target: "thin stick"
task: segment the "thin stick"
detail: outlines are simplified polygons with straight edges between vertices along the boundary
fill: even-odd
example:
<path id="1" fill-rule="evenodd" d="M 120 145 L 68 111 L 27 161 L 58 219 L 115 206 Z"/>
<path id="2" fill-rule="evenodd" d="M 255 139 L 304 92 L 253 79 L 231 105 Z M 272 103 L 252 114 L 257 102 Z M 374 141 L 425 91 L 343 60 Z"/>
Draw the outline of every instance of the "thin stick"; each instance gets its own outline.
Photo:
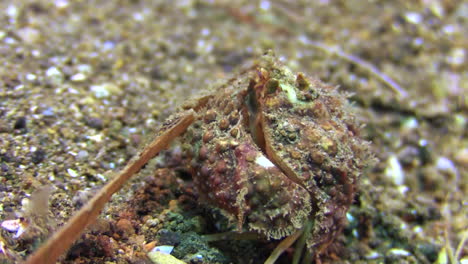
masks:
<path id="1" fill-rule="evenodd" d="M 349 62 L 367 71 L 372 76 L 373 76 L 391 89 L 401 98 L 405 98 L 408 97 L 408 92 L 389 76 L 382 72 L 377 67 L 366 61 L 354 55 L 346 53 L 341 49 L 337 47 L 332 47 L 318 41 L 314 41 L 310 39 L 304 39 L 303 42 L 311 47 L 322 51 L 329 55 L 333 55 L 339 58 Z M 244 23 L 248 23 L 256 28 L 260 28 L 263 25 L 271 26 L 267 30 L 289 35 L 287 37 L 293 37 L 292 28 L 302 28 L 301 25 L 305 25 L 307 23 L 306 19 L 299 16 L 288 8 L 288 4 L 285 3 L 281 4 L 276 2 L 272 4 L 276 11 L 285 15 L 295 26 L 283 27 L 276 24 L 267 24 L 255 21 L 256 17 L 245 14 L 238 10 L 228 7 L 223 4 L 220 6 L 227 9 L 233 17 Z"/>
<path id="2" fill-rule="evenodd" d="M 455 252 L 455 256 L 454 259 L 456 260 L 460 260 L 462 251 L 465 243 L 467 241 L 468 237 L 468 229 L 463 231 L 463 235 L 461 241 L 460 241 L 458 246 Z"/>
<path id="3" fill-rule="evenodd" d="M 281 254 L 295 242 L 303 232 L 303 230 L 302 230 L 297 231 L 297 232 L 282 240 L 264 263 L 265 264 L 271 264 L 275 263 L 275 262 Z"/>
<path id="4" fill-rule="evenodd" d="M 161 150 L 165 149 L 172 140 L 184 132 L 189 125 L 193 123 L 195 116 L 194 110 L 189 110 L 176 117 L 170 124 L 166 124 L 160 131 L 159 135 L 137 156 L 113 179 L 109 182 L 81 209 L 60 229 L 34 253 L 26 260 L 25 264 L 38 264 L 55 263 L 60 256 L 70 247 L 73 242 L 77 240 L 86 227 L 95 221 L 101 211 L 114 193 L 118 191 L 129 178 L 135 174 L 151 159 L 158 154 Z"/>
<path id="5" fill-rule="evenodd" d="M 304 228 L 303 234 L 302 235 L 299 239 L 297 245 L 296 243 L 295 250 L 293 256 L 292 264 L 298 264 L 300 260 L 302 252 L 306 244 L 306 241 L 308 237 L 309 236 L 313 226 L 313 220 L 309 220 Z"/>
<path id="6" fill-rule="evenodd" d="M 345 53 L 345 52 L 337 47 L 330 47 L 320 42 L 316 41 L 308 40 L 306 43 L 329 54 L 337 56 L 340 58 L 358 66 L 367 71 L 373 76 L 385 84 L 393 90 L 398 96 L 402 98 L 406 98 L 409 94 L 403 88 L 390 77 L 382 72 L 376 67 L 370 63 L 365 61 L 362 59 L 354 55 Z"/>
<path id="7" fill-rule="evenodd" d="M 400 98 L 404 98 L 408 97 L 408 92 L 404 89 L 395 81 L 392 78 L 381 71 L 375 66 L 368 62 L 354 55 L 346 53 L 341 49 L 337 47 L 332 47 L 325 44 L 321 42 L 308 39 L 305 43 L 317 49 L 319 49 L 330 55 L 334 55 L 355 65 L 367 71 L 373 76 L 375 77 L 393 90 Z M 287 3 L 274 2 L 272 6 L 276 6 L 275 11 L 282 13 L 293 23 L 297 25 L 304 25 L 308 22 L 302 17 L 297 15 L 294 11 L 290 10 Z"/>

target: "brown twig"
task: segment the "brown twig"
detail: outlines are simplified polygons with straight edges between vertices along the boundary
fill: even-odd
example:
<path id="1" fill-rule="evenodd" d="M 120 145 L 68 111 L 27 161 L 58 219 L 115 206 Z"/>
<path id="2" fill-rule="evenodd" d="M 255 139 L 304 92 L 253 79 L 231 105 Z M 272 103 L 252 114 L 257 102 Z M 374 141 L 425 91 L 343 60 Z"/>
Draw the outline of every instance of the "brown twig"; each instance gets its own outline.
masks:
<path id="1" fill-rule="evenodd" d="M 308 40 L 307 44 L 326 53 L 330 55 L 334 55 L 340 58 L 358 66 L 365 70 L 370 74 L 393 90 L 400 98 L 404 98 L 408 97 L 408 93 L 395 81 L 392 78 L 385 74 L 376 67 L 370 63 L 354 55 L 346 53 L 338 47 L 331 47 L 320 42 L 316 41 Z"/>
<path id="2" fill-rule="evenodd" d="M 268 258 L 264 263 L 265 264 L 273 264 L 283 252 L 291 246 L 302 234 L 304 230 L 300 230 L 286 238 L 281 241 Z"/>
<path id="3" fill-rule="evenodd" d="M 93 223 L 98 216 L 105 205 L 110 199 L 113 194 L 119 190 L 128 179 L 139 171 L 145 164 L 162 150 L 167 147 L 169 143 L 184 132 L 189 125 L 193 123 L 195 117 L 195 113 L 192 109 L 184 112 L 162 128 L 155 139 L 137 156 L 113 179 L 109 182 L 82 208 L 59 230 L 42 246 L 26 260 L 25 264 L 34 264 L 55 263 L 58 258 L 70 247 L 73 242 L 77 240 L 86 227 Z"/>
<path id="4" fill-rule="evenodd" d="M 312 229 L 313 225 L 313 221 L 309 221 L 306 225 L 303 233 L 296 244 L 294 253 L 293 255 L 292 264 L 298 264 L 300 260 L 301 256 L 303 250 L 306 245 L 306 241 Z M 309 263 L 307 262 L 302 262 L 305 263 Z"/>
<path id="5" fill-rule="evenodd" d="M 394 80 L 371 63 L 364 60 L 355 55 L 350 54 L 341 49 L 336 46 L 335 47 L 327 45 L 322 42 L 308 39 L 302 43 L 312 48 L 317 49 L 331 56 L 335 56 L 341 59 L 353 64 L 366 71 L 372 76 L 390 88 L 399 98 L 403 99 L 408 97 L 408 92 Z M 221 7 L 227 8 L 228 13 L 242 23 L 246 23 L 256 28 L 262 28 L 263 30 L 281 34 L 285 34 L 289 37 L 295 36 L 291 28 L 302 28 L 301 25 L 306 25 L 306 20 L 294 13 L 294 11 L 287 8 L 290 3 L 286 4 L 272 3 L 278 13 L 283 14 L 285 18 L 289 20 L 294 26 L 288 27 L 257 22 L 255 16 L 243 13 L 239 10 L 221 5 Z M 303 35 L 307 35 L 308 31 L 300 33 Z"/>

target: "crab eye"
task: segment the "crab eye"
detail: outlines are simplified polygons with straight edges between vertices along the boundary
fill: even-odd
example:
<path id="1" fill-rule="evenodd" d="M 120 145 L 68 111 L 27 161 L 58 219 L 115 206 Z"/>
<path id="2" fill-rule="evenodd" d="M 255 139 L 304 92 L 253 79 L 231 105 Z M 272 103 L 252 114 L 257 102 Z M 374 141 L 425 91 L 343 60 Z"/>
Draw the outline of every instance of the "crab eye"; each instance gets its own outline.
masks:
<path id="1" fill-rule="evenodd" d="M 265 90 L 266 94 L 271 94 L 276 93 L 279 87 L 279 81 L 275 79 L 270 79 L 265 85 Z"/>
<path id="2" fill-rule="evenodd" d="M 296 84 L 299 89 L 299 90 L 303 90 L 307 89 L 310 85 L 310 82 L 305 78 L 303 73 L 298 73 L 296 79 Z"/>

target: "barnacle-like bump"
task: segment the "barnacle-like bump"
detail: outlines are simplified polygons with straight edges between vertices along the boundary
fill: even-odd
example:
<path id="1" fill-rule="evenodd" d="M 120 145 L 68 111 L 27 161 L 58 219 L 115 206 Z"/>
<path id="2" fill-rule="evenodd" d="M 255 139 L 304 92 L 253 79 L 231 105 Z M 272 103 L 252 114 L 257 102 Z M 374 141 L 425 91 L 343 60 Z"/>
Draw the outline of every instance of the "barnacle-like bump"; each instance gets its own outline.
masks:
<path id="1" fill-rule="evenodd" d="M 226 118 L 222 118 L 219 122 L 219 127 L 221 130 L 225 130 L 230 127 L 228 126 L 230 125 L 228 120 Z"/>
<path id="2" fill-rule="evenodd" d="M 203 160 L 207 159 L 208 154 L 208 150 L 206 146 L 201 146 L 199 150 L 198 155 L 199 160 L 203 161 Z"/>
<path id="3" fill-rule="evenodd" d="M 231 102 L 229 102 L 224 108 L 223 114 L 226 115 L 227 115 L 234 111 L 234 104 Z"/>
<path id="4" fill-rule="evenodd" d="M 239 120 L 240 115 L 239 112 L 235 111 L 233 112 L 229 115 L 229 120 L 231 124 L 232 125 L 238 124 L 237 123 Z"/>
<path id="5" fill-rule="evenodd" d="M 266 93 L 273 94 L 271 93 L 276 93 L 278 88 L 280 87 L 280 84 L 278 80 L 274 79 L 270 79 L 265 85 Z"/>
<path id="6" fill-rule="evenodd" d="M 206 113 L 203 118 L 206 123 L 208 123 L 212 122 L 216 120 L 217 113 L 216 112 L 214 109 L 209 109 L 211 110 L 206 111 Z"/>
<path id="7" fill-rule="evenodd" d="M 230 131 L 230 135 L 234 138 L 235 138 L 237 137 L 239 133 L 239 129 L 238 128 L 234 128 Z"/>
<path id="8" fill-rule="evenodd" d="M 203 135 L 203 142 L 206 143 L 207 143 L 212 140 L 215 136 L 215 134 L 211 131 L 206 131 Z"/>
<path id="9" fill-rule="evenodd" d="M 306 78 L 303 73 L 298 73 L 296 77 L 296 80 L 297 86 L 299 89 L 300 90 L 304 90 L 310 87 L 310 83 Z"/>
<path id="10" fill-rule="evenodd" d="M 228 150 L 229 148 L 229 143 L 225 140 L 219 140 L 216 144 L 215 149 L 217 153 L 222 153 Z"/>

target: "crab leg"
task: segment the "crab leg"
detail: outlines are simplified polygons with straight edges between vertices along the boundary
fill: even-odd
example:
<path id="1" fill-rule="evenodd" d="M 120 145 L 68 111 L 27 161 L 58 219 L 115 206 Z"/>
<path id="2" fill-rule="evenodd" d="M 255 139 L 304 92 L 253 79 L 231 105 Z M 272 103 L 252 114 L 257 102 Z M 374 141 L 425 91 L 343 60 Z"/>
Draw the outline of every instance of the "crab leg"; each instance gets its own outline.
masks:
<path id="1" fill-rule="evenodd" d="M 275 262 L 282 253 L 287 249 L 303 234 L 303 230 L 300 230 L 282 240 L 264 263 L 265 264 L 274 264 Z"/>
<path id="2" fill-rule="evenodd" d="M 188 110 L 174 117 L 164 124 L 157 134 L 158 136 L 137 156 L 113 179 L 109 182 L 82 208 L 59 230 L 42 246 L 26 260 L 25 264 L 55 263 L 60 256 L 70 247 L 73 242 L 77 240 L 86 227 L 93 223 L 100 213 L 104 206 L 110 199 L 113 194 L 119 190 L 128 179 L 139 171 L 145 164 L 162 150 L 167 147 L 169 143 L 184 132 L 188 126 L 192 124 L 195 118 L 195 112 L 192 110 Z"/>

